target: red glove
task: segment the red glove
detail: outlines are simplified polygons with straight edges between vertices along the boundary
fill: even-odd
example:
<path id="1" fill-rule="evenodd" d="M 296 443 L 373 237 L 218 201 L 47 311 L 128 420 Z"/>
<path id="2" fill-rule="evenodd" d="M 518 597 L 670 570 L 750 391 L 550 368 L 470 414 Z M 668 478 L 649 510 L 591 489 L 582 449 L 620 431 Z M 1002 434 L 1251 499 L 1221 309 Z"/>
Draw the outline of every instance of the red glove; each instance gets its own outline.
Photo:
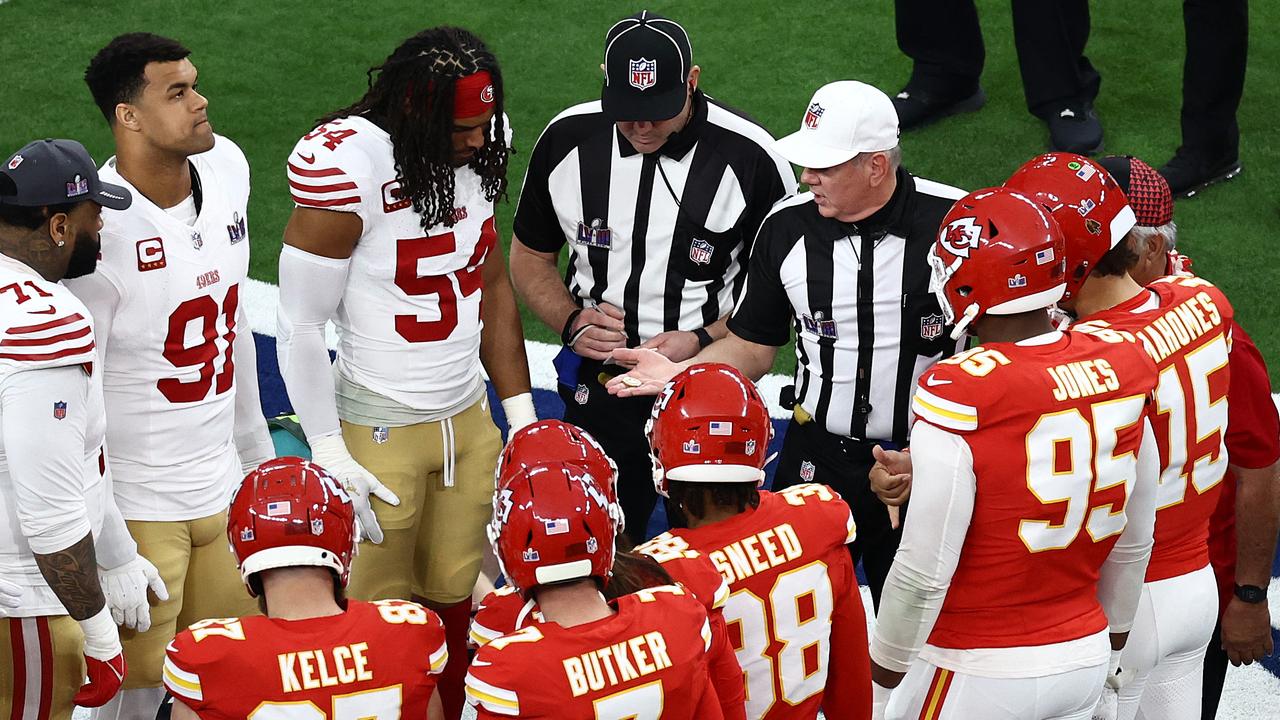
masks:
<path id="1" fill-rule="evenodd" d="M 74 704 L 83 707 L 99 707 L 111 700 L 121 688 L 126 672 L 126 664 L 123 654 L 118 654 L 106 661 L 101 660 L 85 655 L 88 680 L 74 697 Z"/>
<path id="2" fill-rule="evenodd" d="M 126 665 L 116 626 L 108 608 L 104 607 L 97 615 L 78 622 L 84 634 L 84 655 L 87 667 L 87 681 L 74 697 L 75 704 L 84 707 L 99 707 L 111 700 L 121 688 L 126 672 Z"/>

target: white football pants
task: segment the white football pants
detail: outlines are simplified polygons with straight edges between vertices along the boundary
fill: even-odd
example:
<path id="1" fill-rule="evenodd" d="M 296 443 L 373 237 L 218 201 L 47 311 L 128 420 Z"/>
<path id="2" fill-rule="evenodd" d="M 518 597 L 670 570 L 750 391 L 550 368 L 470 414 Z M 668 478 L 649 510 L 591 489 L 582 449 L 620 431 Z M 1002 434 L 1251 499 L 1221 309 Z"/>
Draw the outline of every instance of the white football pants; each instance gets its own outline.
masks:
<path id="1" fill-rule="evenodd" d="M 899 687 L 894 690 L 885 714 L 887 720 L 1089 720 L 1100 695 L 1107 673 L 1107 663 L 1044 677 L 1024 678 L 989 678 L 948 671 L 917 658 Z"/>

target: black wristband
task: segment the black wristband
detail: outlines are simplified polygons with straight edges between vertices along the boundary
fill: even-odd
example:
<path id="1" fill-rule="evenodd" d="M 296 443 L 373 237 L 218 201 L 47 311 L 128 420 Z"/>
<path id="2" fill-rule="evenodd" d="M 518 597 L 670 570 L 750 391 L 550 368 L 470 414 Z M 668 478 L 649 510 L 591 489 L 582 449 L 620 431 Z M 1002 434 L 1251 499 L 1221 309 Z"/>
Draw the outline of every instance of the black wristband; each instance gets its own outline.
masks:
<path id="1" fill-rule="evenodd" d="M 573 338 L 572 329 L 576 320 L 585 308 L 578 308 L 570 313 L 563 327 L 560 335 L 562 342 L 565 346 L 571 346 Z"/>
<path id="2" fill-rule="evenodd" d="M 1262 587 L 1250 585 L 1242 585 L 1236 584 L 1234 587 L 1234 596 L 1246 603 L 1255 604 L 1265 603 L 1267 599 L 1267 589 Z"/>
<path id="3" fill-rule="evenodd" d="M 692 331 L 698 339 L 699 348 L 704 349 L 711 344 L 714 340 L 707 330 L 704 328 L 698 328 Z"/>

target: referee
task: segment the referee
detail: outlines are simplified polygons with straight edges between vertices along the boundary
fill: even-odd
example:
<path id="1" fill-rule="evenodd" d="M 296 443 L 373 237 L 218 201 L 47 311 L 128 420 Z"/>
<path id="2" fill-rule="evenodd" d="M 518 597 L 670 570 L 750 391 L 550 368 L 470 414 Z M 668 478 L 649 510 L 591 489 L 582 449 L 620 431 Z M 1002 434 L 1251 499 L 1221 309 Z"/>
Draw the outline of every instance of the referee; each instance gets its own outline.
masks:
<path id="1" fill-rule="evenodd" d="M 897 116 L 887 95 L 861 82 L 843 81 L 820 87 L 807 107 L 799 131 L 777 142 L 775 148 L 787 159 L 804 168 L 801 178 L 811 191 L 778 203 L 765 219 L 755 241 L 747 283 L 728 324 L 729 335 L 697 355 L 691 362 L 728 362 L 757 379 L 770 369 L 777 351 L 796 331 L 796 384 L 783 390 L 782 404 L 794 408 L 775 474 L 774 490 L 798 483 L 817 482 L 833 486 L 852 506 L 859 538 L 849 547 L 855 562 L 861 558 L 876 605 L 900 537 L 883 505 L 870 490 L 868 479 L 875 444 L 898 449 L 909 441 L 911 395 L 920 372 L 956 350 L 935 297 L 930 291 L 927 255 L 943 217 L 964 191 L 911 175 L 900 166 Z M 618 361 L 639 363 L 630 375 L 611 382 L 610 391 L 626 396 L 655 392 L 676 367 L 646 352 L 618 351 Z"/>
<path id="2" fill-rule="evenodd" d="M 650 398 L 613 398 L 600 384 L 611 368 L 603 363 L 617 347 L 648 347 L 675 361 L 683 361 L 725 334 L 725 317 L 743 283 L 751 240 L 774 202 L 795 191 L 795 176 L 786 162 L 767 149 L 774 140 L 766 130 L 698 89 L 699 74 L 685 30 L 677 22 L 643 11 L 616 23 L 606 34 L 602 99 L 567 108 L 551 121 L 534 148 L 515 216 L 510 266 L 514 286 L 531 310 L 562 337 L 565 347 L 555 361 L 566 420 L 590 431 L 620 467 L 619 494 L 630 540 L 643 541 L 656 498 L 644 429 L 653 402 Z M 568 245 L 568 267 L 562 278 L 558 269 L 559 254 Z"/>

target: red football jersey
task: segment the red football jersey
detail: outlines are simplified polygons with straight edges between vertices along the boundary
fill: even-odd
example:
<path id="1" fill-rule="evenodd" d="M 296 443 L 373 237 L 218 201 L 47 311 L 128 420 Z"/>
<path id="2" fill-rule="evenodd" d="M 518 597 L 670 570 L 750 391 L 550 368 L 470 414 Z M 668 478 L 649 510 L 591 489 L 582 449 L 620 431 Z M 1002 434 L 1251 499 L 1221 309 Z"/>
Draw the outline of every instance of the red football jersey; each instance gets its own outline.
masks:
<path id="1" fill-rule="evenodd" d="M 281 715 L 301 720 L 341 719 L 367 717 L 426 717 L 429 702 L 447 658 L 443 625 L 434 612 L 410 601 L 386 600 L 368 603 L 350 599 L 343 615 L 293 621 L 257 616 L 243 618 L 202 620 L 177 635 L 168 647 L 162 676 L 167 690 L 206 720 L 243 720 L 250 715 L 265 718 L 264 708 L 275 706 Z M 305 717 L 298 714 L 300 705 L 306 708 Z"/>
<path id="2" fill-rule="evenodd" d="M 1035 344 L 996 343 L 980 346 L 939 363 L 921 376 L 912 406 L 919 419 L 964 437 L 972 453 L 976 490 L 972 517 L 948 592 L 928 643 L 937 647 L 963 649 L 1037 646 L 1079 639 L 1105 630 L 1108 622 L 1096 595 L 1100 569 L 1126 525 L 1125 504 L 1137 477 L 1137 460 L 1148 397 L 1156 382 L 1155 366 L 1137 343 L 1068 332 Z"/>
<path id="3" fill-rule="evenodd" d="M 745 718 L 743 677 L 732 647 L 728 642 L 726 625 L 720 611 L 729 594 L 728 584 L 706 557 L 679 541 L 683 548 L 670 546 L 670 535 L 665 533 L 634 549 L 656 559 L 680 585 L 691 592 L 706 608 L 714 639 L 709 655 L 709 672 L 726 720 L 741 720 Z M 490 592 L 482 601 L 472 621 L 469 641 L 478 648 L 496 638 L 524 627 L 542 622 L 543 617 L 534 600 L 526 600 L 509 586 Z"/>
<path id="4" fill-rule="evenodd" d="M 705 607 L 709 615 L 722 607 L 729 594 L 729 586 L 707 557 L 685 546 L 680 549 L 671 548 L 666 542 L 670 535 L 665 533 L 635 548 L 635 552 L 644 553 L 659 562 L 674 580 L 691 592 Z M 511 585 L 490 592 L 482 600 L 473 618 L 469 639 L 474 646 L 481 647 L 496 638 L 527 626 L 541 622 L 543 618 L 534 600 L 525 600 Z"/>
<path id="5" fill-rule="evenodd" d="M 1272 397 L 1268 370 L 1259 350 L 1245 331 L 1234 322 L 1231 330 L 1232 344 L 1229 359 L 1231 374 L 1228 393 L 1229 419 L 1225 442 L 1231 466 L 1252 469 L 1268 468 L 1280 458 L 1280 417 Z M 1233 594 L 1237 556 L 1236 521 L 1236 480 L 1230 467 L 1224 480 L 1216 509 L 1210 519 L 1209 554 L 1219 588 L 1219 613 L 1224 612 Z"/>
<path id="6" fill-rule="evenodd" d="M 709 556 L 732 590 L 723 611 L 732 643 L 745 676 L 747 717 L 786 720 L 816 717 L 820 705 L 830 718 L 870 718 L 870 675 L 865 616 L 853 566 L 846 547 L 856 536 L 850 508 L 836 493 L 825 485 L 807 484 L 790 487 L 778 493 L 761 492 L 759 506 L 731 518 L 699 528 L 673 530 L 664 544 L 668 553 L 681 551 L 680 540 Z"/>
<path id="7" fill-rule="evenodd" d="M 1124 331 L 1139 339 L 1159 368 L 1159 379 L 1151 419 L 1160 452 L 1161 468 L 1154 545 L 1146 576 L 1148 582 L 1180 576 L 1208 565 L 1208 520 L 1216 506 L 1228 463 L 1225 439 L 1228 422 L 1229 352 L 1233 311 L 1225 296 L 1209 282 L 1192 276 L 1169 276 L 1156 281 L 1131 300 L 1091 316 L 1075 328 L 1086 333 L 1099 329 Z"/>
<path id="8" fill-rule="evenodd" d="M 477 652 L 466 679 L 467 701 L 476 708 L 478 718 L 513 717 L 570 720 L 597 720 L 601 718 L 661 718 L 688 720 L 722 717 L 708 677 L 707 655 L 712 639 L 705 607 L 678 585 L 643 590 L 614 600 L 616 614 L 602 620 L 566 628 L 552 621 L 535 624 L 490 642 Z"/>

